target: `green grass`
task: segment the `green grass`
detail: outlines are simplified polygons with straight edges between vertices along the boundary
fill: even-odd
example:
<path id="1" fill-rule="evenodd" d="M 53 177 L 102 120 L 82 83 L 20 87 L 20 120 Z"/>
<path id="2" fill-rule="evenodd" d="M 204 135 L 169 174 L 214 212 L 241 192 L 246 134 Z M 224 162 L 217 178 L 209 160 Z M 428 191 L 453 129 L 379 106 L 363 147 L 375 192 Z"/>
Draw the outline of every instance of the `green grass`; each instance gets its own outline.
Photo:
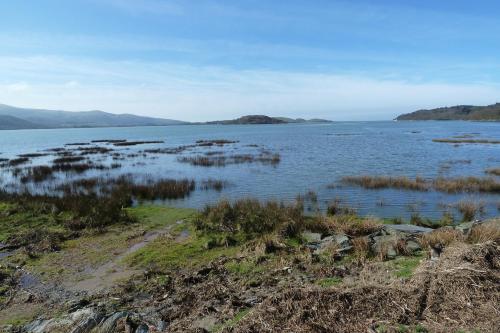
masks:
<path id="1" fill-rule="evenodd" d="M 236 262 L 232 262 L 226 263 L 225 268 L 230 272 L 234 274 L 249 276 L 263 271 L 263 268 L 259 266 L 253 261 L 243 260 L 245 261 Z"/>
<path id="2" fill-rule="evenodd" d="M 154 229 L 173 224 L 180 220 L 183 220 L 192 217 L 196 213 L 195 209 L 175 208 L 153 205 L 144 205 L 126 209 L 130 215 L 138 220 L 140 225 L 147 229 Z"/>
<path id="3" fill-rule="evenodd" d="M 249 313 L 251 309 L 244 309 L 240 311 L 233 317 L 233 318 L 227 321 L 222 324 L 216 325 L 211 331 L 212 333 L 216 333 L 221 332 L 225 329 L 228 328 L 232 328 L 236 327 L 239 322 Z"/>
<path id="4" fill-rule="evenodd" d="M 338 285 L 343 282 L 342 278 L 338 277 L 333 277 L 329 278 L 326 278 L 316 281 L 316 284 L 324 288 L 327 288 Z"/>
<path id="5" fill-rule="evenodd" d="M 285 244 L 290 247 L 294 248 L 298 248 L 299 247 L 303 244 L 303 240 L 298 237 L 291 237 L 285 239 Z"/>
<path id="6" fill-rule="evenodd" d="M 399 333 L 405 333 L 409 332 L 409 328 L 405 325 L 400 324 L 397 329 Z"/>
<path id="7" fill-rule="evenodd" d="M 427 333 L 428 331 L 425 327 L 419 324 L 417 324 L 415 328 L 415 332 L 418 333 Z"/>
<path id="8" fill-rule="evenodd" d="M 70 218 L 65 214 L 61 214 L 57 216 L 58 220 L 52 214 L 40 213 L 32 211 L 23 211 L 14 205 L 2 202 L 0 202 L 0 243 L 6 240 L 12 235 L 35 229 L 42 228 L 49 231 L 64 231 L 64 228 L 60 222 L 65 219 Z"/>
<path id="9" fill-rule="evenodd" d="M 401 257 L 397 258 L 390 262 L 390 264 L 394 270 L 394 275 L 399 278 L 410 278 L 413 274 L 413 273 L 420 263 L 423 256 L 422 254 L 418 254 L 418 255 L 410 257 Z"/>
<path id="10" fill-rule="evenodd" d="M 163 228 L 170 225 L 174 226 L 171 230 L 178 230 L 186 227 L 182 224 L 177 225 L 176 221 L 189 219 L 194 214 L 195 210 L 171 208 L 160 206 L 147 205 L 127 209 L 128 213 L 134 216 L 138 222 L 133 224 L 109 226 L 105 233 L 85 233 L 81 237 L 63 242 L 61 246 L 61 251 L 46 254 L 38 259 L 26 259 L 29 269 L 42 275 L 44 279 L 52 279 L 65 277 L 77 281 L 84 278 L 81 273 L 87 266 L 96 267 L 107 262 L 120 253 L 122 253 L 134 243 L 134 239 L 142 236 L 145 231 Z"/>
<path id="11" fill-rule="evenodd" d="M 237 246 L 231 247 L 216 247 L 211 249 L 207 249 L 206 244 L 213 239 L 209 236 L 197 234 L 195 229 L 189 222 L 188 225 L 184 225 L 182 229 L 187 230 L 189 234 L 187 238 L 181 241 L 175 241 L 175 235 L 182 231 L 180 227 L 172 231 L 173 237 L 169 238 L 165 237 L 161 237 L 139 250 L 125 258 L 125 262 L 131 266 L 146 267 L 154 266 L 160 269 L 173 269 L 185 267 L 193 267 L 207 263 L 221 256 L 234 256 L 241 248 Z"/>

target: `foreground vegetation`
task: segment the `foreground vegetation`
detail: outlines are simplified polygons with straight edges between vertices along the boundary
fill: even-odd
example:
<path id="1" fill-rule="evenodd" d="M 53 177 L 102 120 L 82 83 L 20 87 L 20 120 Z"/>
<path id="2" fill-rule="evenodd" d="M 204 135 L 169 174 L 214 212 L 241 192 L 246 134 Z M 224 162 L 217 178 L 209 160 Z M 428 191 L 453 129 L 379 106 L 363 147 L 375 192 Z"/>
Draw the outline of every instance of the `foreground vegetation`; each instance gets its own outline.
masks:
<path id="1" fill-rule="evenodd" d="M 435 293 L 418 280 L 427 275 L 426 256 L 441 257 L 442 266 L 452 259 L 454 269 L 461 266 L 454 261 L 464 256 L 452 251 L 473 251 L 466 255 L 476 263 L 497 253 L 493 245 L 500 243 L 500 226 L 494 222 L 461 228 L 443 227 L 422 235 L 402 233 L 377 219 L 358 216 L 355 211 L 333 202 L 327 215 L 305 215 L 303 201 L 287 204 L 249 199 L 234 202 L 222 201 L 198 212 L 154 206 L 129 207 L 128 200 L 138 194 L 123 186 L 119 192 L 107 192 L 98 200 L 88 193 L 59 198 L 3 194 L 0 206 L 2 221 L 0 238 L 13 254 L 3 260 L 0 281 L 0 322 L 15 325 L 8 328 L 12 333 L 41 314 L 45 318 L 56 318 L 49 324 L 42 321 L 34 325 L 42 332 L 60 329 L 68 331 L 76 325 L 73 318 L 92 315 L 112 320 L 113 332 L 136 331 L 145 324 L 158 329 L 165 322 L 170 332 L 203 329 L 213 332 L 246 332 L 266 330 L 260 323 L 266 322 L 272 330 L 285 329 L 301 332 L 314 330 L 335 331 L 343 327 L 352 332 L 365 332 L 369 326 L 377 332 L 387 331 L 430 332 L 439 329 L 440 311 L 422 310 L 412 302 L 424 291 Z M 455 278 L 453 286 L 461 285 L 458 272 L 443 279 L 439 294 L 444 292 L 458 310 L 450 313 L 446 300 L 439 305 L 445 317 L 465 316 L 467 320 L 450 324 L 454 331 L 479 329 L 483 332 L 493 332 L 489 314 L 471 316 L 471 312 L 494 303 L 498 293 L 465 296 L 474 291 L 454 291 L 447 287 L 446 279 Z M 482 274 L 480 281 L 476 276 L 464 277 L 468 286 L 471 278 L 479 286 L 491 288 L 489 275 Z M 455 299 L 463 296 L 478 300 L 473 307 L 460 308 Z M 18 282 L 27 276 L 44 282 L 20 288 Z M 115 219 L 99 223 L 109 209 L 116 210 Z M 367 314 L 374 318 L 372 324 L 360 319 Z M 331 311 L 335 311 L 342 319 L 329 318 Z M 407 308 L 400 317 L 401 309 L 387 299 Z M 351 299 L 351 307 L 345 307 L 343 299 Z M 317 319 L 312 321 L 306 313 L 313 313 Z M 487 268 L 474 266 L 472 272 Z M 361 305 L 379 304 L 369 309 Z M 27 237 L 31 230 L 39 231 Z M 125 200 L 117 200 L 127 193 Z M 293 306 L 286 302 L 293 298 Z"/>

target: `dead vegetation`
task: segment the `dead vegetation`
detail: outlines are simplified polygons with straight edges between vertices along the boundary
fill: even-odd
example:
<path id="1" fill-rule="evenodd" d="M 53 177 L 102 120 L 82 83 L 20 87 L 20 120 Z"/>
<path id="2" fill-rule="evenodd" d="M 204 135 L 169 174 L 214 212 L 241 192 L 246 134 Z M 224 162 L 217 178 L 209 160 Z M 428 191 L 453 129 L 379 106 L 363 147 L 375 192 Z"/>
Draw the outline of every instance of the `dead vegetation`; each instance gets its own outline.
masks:
<path id="1" fill-rule="evenodd" d="M 500 193 L 500 183 L 493 178 L 466 177 L 454 178 L 449 178 L 439 177 L 433 180 L 419 177 L 412 179 L 405 177 L 375 176 L 350 176 L 342 178 L 342 182 L 350 185 L 354 185 L 369 189 L 378 189 L 391 188 L 418 191 L 426 191 L 433 190 L 450 193 L 471 192 Z"/>
<path id="2" fill-rule="evenodd" d="M 486 243 L 473 246 L 461 244 L 448 248 L 437 263 L 428 262 L 419 268 L 413 278 L 392 286 L 362 285 L 346 289 L 291 288 L 269 297 L 246 316 L 237 327 L 227 332 L 274 332 L 279 331 L 302 332 L 448 332 L 468 331 L 497 332 L 499 328 L 497 317 L 497 306 L 500 300 L 500 292 L 498 285 L 500 262 L 500 249 L 497 243 Z"/>

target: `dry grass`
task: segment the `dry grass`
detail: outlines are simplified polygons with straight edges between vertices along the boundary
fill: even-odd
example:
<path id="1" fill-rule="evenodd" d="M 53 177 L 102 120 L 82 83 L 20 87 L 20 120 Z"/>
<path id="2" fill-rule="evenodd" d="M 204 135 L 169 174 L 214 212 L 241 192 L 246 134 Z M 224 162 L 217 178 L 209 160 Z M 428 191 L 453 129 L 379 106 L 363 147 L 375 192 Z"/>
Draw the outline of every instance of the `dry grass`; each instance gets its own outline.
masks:
<path id="1" fill-rule="evenodd" d="M 326 228 L 329 232 L 338 233 L 343 233 L 352 237 L 363 236 L 371 234 L 376 231 L 380 230 L 382 226 L 381 222 L 375 219 L 371 218 L 361 218 L 355 215 L 336 215 L 338 216 L 325 217 L 319 217 L 319 224 Z"/>
<path id="2" fill-rule="evenodd" d="M 465 240 L 464 235 L 460 231 L 450 228 L 441 228 L 432 232 L 422 235 L 420 239 L 420 242 L 423 248 L 442 248 L 447 246 L 455 242 L 461 242 Z"/>
<path id="3" fill-rule="evenodd" d="M 468 242 L 475 244 L 488 242 L 491 241 L 495 242 L 500 243 L 500 220 L 490 222 L 481 224 L 473 227 L 468 237 Z"/>
<path id="4" fill-rule="evenodd" d="M 497 308 L 500 295 L 498 289 L 499 247 L 492 244 L 483 244 L 479 246 L 467 245 L 447 250 L 438 262 L 418 264 L 419 258 L 412 258 L 411 266 L 416 262 L 419 266 L 413 277 L 389 286 L 380 286 L 380 284 L 360 285 L 349 288 L 327 289 L 300 287 L 286 289 L 282 292 L 273 294 L 252 310 L 232 332 L 248 333 L 259 332 L 448 332 L 498 332 Z"/>
<path id="5" fill-rule="evenodd" d="M 370 256 L 370 247 L 369 242 L 367 237 L 357 237 L 352 239 L 353 252 L 353 256 L 357 259 L 363 261 Z"/>
<path id="6" fill-rule="evenodd" d="M 496 193 L 500 192 L 500 183 L 492 178 L 462 177 L 460 178 L 438 178 L 434 180 L 432 185 L 434 189 L 439 191 L 451 193 L 468 192 L 485 192 Z"/>

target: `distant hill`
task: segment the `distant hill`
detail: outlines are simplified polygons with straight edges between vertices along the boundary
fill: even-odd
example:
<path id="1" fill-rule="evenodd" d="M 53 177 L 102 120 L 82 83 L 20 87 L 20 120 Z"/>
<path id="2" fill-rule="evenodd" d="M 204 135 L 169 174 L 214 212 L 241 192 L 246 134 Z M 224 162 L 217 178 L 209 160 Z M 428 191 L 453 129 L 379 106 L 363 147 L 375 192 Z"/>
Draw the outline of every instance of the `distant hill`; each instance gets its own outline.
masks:
<path id="1" fill-rule="evenodd" d="M 401 115 L 396 118 L 396 120 L 459 120 L 482 121 L 500 121 L 500 103 L 487 106 L 482 106 L 462 105 L 450 107 L 445 107 L 427 110 L 421 110 L 406 114 Z"/>
<path id="2" fill-rule="evenodd" d="M 166 119 L 145 117 L 128 114 L 113 114 L 100 111 L 93 111 L 75 112 L 35 109 L 21 108 L 0 104 L 0 129 L 15 129 L 58 128 L 104 127 L 122 127 L 145 126 L 160 126 L 186 124 L 185 122 Z"/>
<path id="3" fill-rule="evenodd" d="M 0 115 L 0 130 L 26 129 L 39 128 L 41 128 L 40 127 L 28 121 L 15 117 L 7 115 Z"/>
<path id="4" fill-rule="evenodd" d="M 246 125 L 257 124 L 277 124 L 300 123 L 307 123 L 312 122 L 316 123 L 325 122 L 331 122 L 327 120 L 317 119 L 306 120 L 301 118 L 295 119 L 283 117 L 271 117 L 263 115 L 248 115 L 233 120 L 229 120 L 213 121 L 205 123 L 207 124 L 216 124 L 229 125 L 242 124 Z"/>

